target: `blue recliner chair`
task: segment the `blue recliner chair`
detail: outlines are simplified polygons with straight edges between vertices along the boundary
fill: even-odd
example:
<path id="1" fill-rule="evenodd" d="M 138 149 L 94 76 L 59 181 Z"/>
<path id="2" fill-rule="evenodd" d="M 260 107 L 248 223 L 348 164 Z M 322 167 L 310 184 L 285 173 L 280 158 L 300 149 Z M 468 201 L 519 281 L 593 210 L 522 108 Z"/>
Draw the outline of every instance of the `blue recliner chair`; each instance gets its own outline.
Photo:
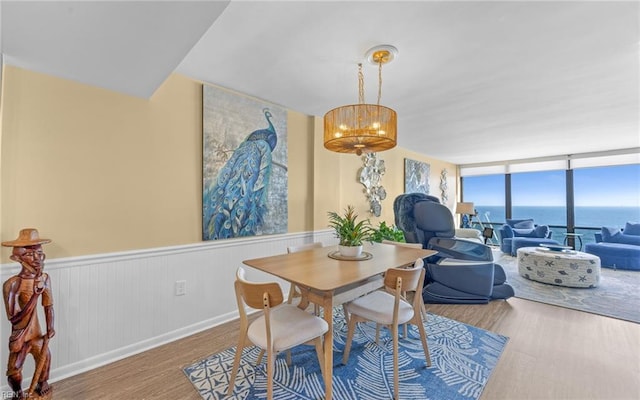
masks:
<path id="1" fill-rule="evenodd" d="M 426 303 L 482 304 L 494 299 L 506 299 L 514 295 L 514 289 L 506 283 L 506 274 L 501 266 L 494 263 L 491 248 L 483 244 L 455 237 L 455 224 L 450 210 L 435 197 L 417 193 L 399 195 L 394 202 L 395 225 L 404 232 L 405 240 L 409 243 L 421 243 L 423 247 L 439 251 L 436 255 L 425 259 L 425 267 L 427 271 L 423 293 L 423 298 Z"/>
<path id="2" fill-rule="evenodd" d="M 505 224 L 499 230 L 501 240 L 500 247 L 502 252 L 516 256 L 518 247 L 535 247 L 541 244 L 551 244 L 560 245 L 557 241 L 551 239 L 552 231 L 548 225 L 538 225 L 534 223 L 533 219 L 507 219 Z"/>

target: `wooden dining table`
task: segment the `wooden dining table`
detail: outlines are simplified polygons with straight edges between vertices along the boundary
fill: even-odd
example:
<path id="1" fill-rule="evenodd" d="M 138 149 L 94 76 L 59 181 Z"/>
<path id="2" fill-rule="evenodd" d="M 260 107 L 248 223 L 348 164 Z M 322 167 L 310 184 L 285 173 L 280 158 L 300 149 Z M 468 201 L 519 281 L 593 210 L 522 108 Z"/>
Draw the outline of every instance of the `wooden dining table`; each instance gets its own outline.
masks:
<path id="1" fill-rule="evenodd" d="M 437 251 L 377 243 L 365 243 L 363 250 L 369 259 L 357 260 L 340 260 L 328 256 L 338 251 L 338 246 L 330 246 L 298 252 L 246 260 L 242 263 L 259 270 L 271 274 L 298 286 L 302 295 L 299 307 L 306 308 L 310 302 L 320 305 L 323 309 L 323 317 L 330 327 L 324 337 L 324 365 L 325 399 L 330 400 L 332 396 L 333 358 L 333 307 L 347 302 L 367 293 L 382 287 L 382 275 L 388 268 L 410 266 L 418 259 L 434 255 Z"/>

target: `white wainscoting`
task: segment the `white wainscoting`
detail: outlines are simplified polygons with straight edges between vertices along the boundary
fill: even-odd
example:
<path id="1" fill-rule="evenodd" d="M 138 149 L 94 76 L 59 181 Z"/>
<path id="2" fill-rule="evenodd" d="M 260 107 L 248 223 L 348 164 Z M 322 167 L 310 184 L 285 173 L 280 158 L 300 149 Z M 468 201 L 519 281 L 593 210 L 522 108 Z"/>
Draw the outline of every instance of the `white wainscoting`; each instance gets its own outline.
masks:
<path id="1" fill-rule="evenodd" d="M 70 258 L 46 260 L 45 271 L 49 274 L 53 286 L 56 336 L 50 341 L 52 360 L 50 380 L 54 382 L 144 351 L 237 318 L 237 308 L 233 286 L 236 268 L 243 265 L 241 260 L 285 253 L 288 246 L 319 241 L 327 245 L 338 244 L 331 230 L 205 242 L 190 245 Z M 5 315 L 0 326 L 1 367 L 6 369 L 8 339 L 11 327 Z M 13 263 L 0 266 L 0 277 L 3 282 L 20 271 L 20 265 Z M 32 358 L 28 357 L 23 370 L 24 379 L 23 387 L 28 387 L 34 369 Z M 249 278 L 257 280 L 274 280 L 270 276 L 247 267 Z M 175 281 L 186 280 L 186 295 L 175 296 Z M 9 390 L 5 378 L 0 390 Z M 284 293 L 288 292 L 288 284 L 281 281 Z M 41 314 L 40 321 L 44 328 L 44 319 Z"/>

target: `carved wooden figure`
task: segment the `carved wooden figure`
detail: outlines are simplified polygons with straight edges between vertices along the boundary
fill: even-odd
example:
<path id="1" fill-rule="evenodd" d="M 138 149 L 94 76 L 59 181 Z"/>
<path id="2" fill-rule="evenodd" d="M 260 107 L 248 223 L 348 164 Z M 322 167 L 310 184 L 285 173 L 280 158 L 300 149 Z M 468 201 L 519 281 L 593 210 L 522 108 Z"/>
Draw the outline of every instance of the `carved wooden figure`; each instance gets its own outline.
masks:
<path id="1" fill-rule="evenodd" d="M 55 335 L 54 326 L 54 316 L 52 292 L 49 276 L 43 272 L 45 255 L 42 249 L 42 244 L 50 243 L 49 239 L 40 238 L 37 229 L 21 229 L 18 239 L 12 241 L 2 242 L 2 246 L 13 247 L 11 260 L 20 263 L 22 267 L 18 274 L 9 278 L 3 285 L 3 295 L 7 316 L 12 326 L 11 334 L 9 340 L 9 354 L 6 378 L 15 398 L 24 399 L 46 399 L 51 398 L 52 390 L 48 383 L 51 355 L 48 347 L 49 339 Z M 34 357 L 36 369 L 30 386 L 26 392 L 22 390 L 22 369 L 28 353 Z M 38 318 L 38 301 L 43 306 L 46 326 L 44 335 Z"/>

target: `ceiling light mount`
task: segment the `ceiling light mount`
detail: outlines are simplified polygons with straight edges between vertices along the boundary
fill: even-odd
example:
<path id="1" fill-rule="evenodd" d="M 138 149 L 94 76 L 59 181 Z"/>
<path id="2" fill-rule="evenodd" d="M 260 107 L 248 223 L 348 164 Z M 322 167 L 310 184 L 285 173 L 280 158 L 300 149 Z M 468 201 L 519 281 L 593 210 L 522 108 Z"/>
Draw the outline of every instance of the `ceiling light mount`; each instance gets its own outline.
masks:
<path id="1" fill-rule="evenodd" d="M 378 45 L 368 50 L 365 54 L 367 61 L 372 64 L 378 66 L 381 64 L 386 64 L 392 61 L 397 57 L 398 53 L 398 49 L 391 45 Z"/>

